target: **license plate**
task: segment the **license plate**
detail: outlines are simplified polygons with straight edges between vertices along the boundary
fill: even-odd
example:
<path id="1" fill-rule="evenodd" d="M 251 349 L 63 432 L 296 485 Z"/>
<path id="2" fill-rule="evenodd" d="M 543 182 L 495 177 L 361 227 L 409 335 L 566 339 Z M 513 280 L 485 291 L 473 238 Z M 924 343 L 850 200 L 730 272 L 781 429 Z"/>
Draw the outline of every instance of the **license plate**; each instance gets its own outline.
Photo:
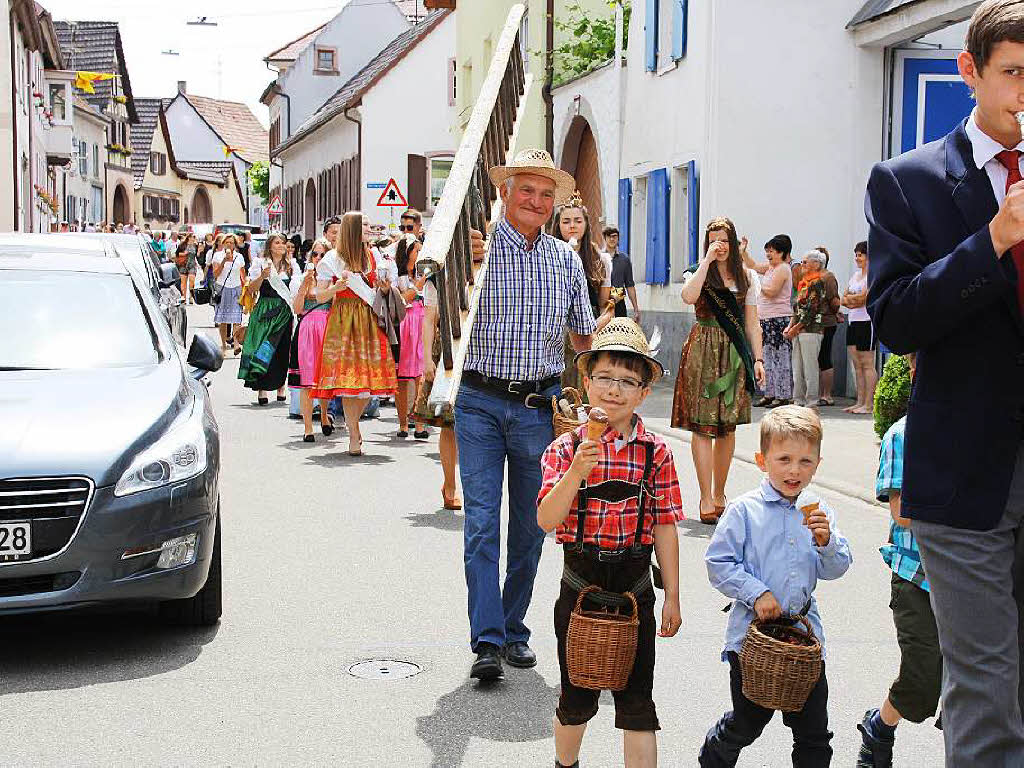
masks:
<path id="1" fill-rule="evenodd" d="M 0 523 L 0 561 L 7 561 L 25 559 L 31 556 L 31 522 L 27 521 L 17 522 Z"/>

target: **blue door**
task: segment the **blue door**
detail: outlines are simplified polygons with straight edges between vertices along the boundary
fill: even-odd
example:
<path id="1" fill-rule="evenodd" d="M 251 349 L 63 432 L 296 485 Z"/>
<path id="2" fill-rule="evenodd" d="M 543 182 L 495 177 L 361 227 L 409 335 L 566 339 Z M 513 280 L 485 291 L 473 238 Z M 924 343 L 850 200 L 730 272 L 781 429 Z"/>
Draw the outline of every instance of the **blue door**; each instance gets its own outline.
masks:
<path id="1" fill-rule="evenodd" d="M 957 73 L 955 57 L 959 52 L 955 50 L 915 50 L 896 52 L 894 62 L 894 90 L 892 132 L 889 155 L 896 155 L 940 138 L 948 133 L 972 111 L 974 104 L 968 88 Z"/>

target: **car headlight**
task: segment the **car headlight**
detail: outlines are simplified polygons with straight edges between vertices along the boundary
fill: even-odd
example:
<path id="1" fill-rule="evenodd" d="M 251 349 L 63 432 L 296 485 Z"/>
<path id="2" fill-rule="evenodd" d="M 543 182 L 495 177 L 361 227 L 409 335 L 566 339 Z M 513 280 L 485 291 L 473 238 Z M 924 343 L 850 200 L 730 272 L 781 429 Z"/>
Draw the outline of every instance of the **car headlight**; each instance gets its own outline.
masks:
<path id="1" fill-rule="evenodd" d="M 115 486 L 114 495 L 120 497 L 189 479 L 204 472 L 207 467 L 207 445 L 202 416 L 204 411 L 198 406 L 185 420 L 175 425 L 162 437 L 139 454 Z"/>

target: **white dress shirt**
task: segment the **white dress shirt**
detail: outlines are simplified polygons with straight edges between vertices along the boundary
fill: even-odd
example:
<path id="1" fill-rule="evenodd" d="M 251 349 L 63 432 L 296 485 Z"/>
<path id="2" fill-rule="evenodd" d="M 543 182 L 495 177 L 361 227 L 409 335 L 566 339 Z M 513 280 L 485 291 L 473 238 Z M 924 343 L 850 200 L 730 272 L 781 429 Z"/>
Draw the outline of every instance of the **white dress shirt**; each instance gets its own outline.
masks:
<path id="1" fill-rule="evenodd" d="M 1005 196 L 1008 171 L 996 158 L 997 153 L 1007 149 L 983 132 L 976 122 L 976 109 L 966 122 L 965 129 L 972 146 L 973 158 L 978 169 L 984 169 L 991 183 L 997 205 L 1001 206 Z M 1024 140 L 1014 148 L 1019 151 L 1024 152 Z"/>

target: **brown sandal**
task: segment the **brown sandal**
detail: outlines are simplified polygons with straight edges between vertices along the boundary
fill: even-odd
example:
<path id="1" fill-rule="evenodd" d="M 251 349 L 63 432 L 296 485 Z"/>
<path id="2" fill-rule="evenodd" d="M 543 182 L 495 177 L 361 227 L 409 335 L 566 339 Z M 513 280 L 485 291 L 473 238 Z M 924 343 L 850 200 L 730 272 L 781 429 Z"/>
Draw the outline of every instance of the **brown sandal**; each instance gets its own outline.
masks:
<path id="1" fill-rule="evenodd" d="M 457 495 L 453 495 L 452 497 L 448 497 L 442 488 L 443 508 L 447 510 L 462 510 L 462 504 Z"/>

